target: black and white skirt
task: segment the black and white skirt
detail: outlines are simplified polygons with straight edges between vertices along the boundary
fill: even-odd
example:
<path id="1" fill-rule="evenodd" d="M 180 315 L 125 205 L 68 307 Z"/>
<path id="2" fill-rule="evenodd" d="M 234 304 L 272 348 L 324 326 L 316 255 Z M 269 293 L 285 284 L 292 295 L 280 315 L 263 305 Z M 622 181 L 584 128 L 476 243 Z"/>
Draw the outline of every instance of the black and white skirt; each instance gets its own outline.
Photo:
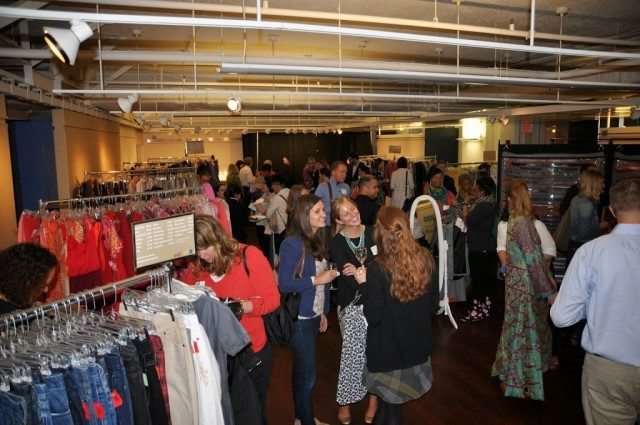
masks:
<path id="1" fill-rule="evenodd" d="M 349 306 L 344 310 L 342 319 L 343 329 L 343 339 L 338 380 L 337 397 L 337 403 L 340 405 L 348 405 L 362 400 L 368 391 L 363 384 L 362 379 L 365 362 L 365 355 L 367 324 L 363 311 L 363 305 Z"/>

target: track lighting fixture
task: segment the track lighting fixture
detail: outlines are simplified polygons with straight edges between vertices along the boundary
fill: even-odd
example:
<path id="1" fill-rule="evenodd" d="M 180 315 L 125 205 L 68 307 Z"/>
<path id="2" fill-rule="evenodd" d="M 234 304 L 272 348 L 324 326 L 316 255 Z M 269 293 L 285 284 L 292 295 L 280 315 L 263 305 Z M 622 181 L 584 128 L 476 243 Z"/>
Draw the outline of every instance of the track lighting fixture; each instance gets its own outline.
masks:
<path id="1" fill-rule="evenodd" d="M 150 131 L 151 127 L 151 124 L 147 123 L 146 122 L 143 126 L 143 130 L 146 131 Z"/>
<path id="2" fill-rule="evenodd" d="M 487 118 L 487 122 L 491 124 L 491 125 L 495 124 L 495 123 L 497 119 L 495 116 L 488 116 Z"/>
<path id="3" fill-rule="evenodd" d="M 510 118 L 504 115 L 502 115 L 499 119 L 503 126 L 507 126 L 510 120 Z"/>
<path id="4" fill-rule="evenodd" d="M 271 130 L 269 129 L 265 129 L 265 134 L 270 134 Z"/>
<path id="5" fill-rule="evenodd" d="M 159 118 L 159 121 L 162 127 L 168 127 L 169 125 L 170 118 L 166 115 L 164 115 Z"/>
<path id="6" fill-rule="evenodd" d="M 139 98 L 138 94 L 135 93 L 130 95 L 125 98 L 118 98 L 118 104 L 122 111 L 126 113 L 130 113 L 132 110 L 133 105 L 137 102 Z"/>
<path id="7" fill-rule="evenodd" d="M 138 116 L 134 118 L 134 120 L 138 125 L 143 126 L 145 123 L 144 116 L 143 114 L 139 114 Z"/>
<path id="8" fill-rule="evenodd" d="M 248 131 L 245 129 L 242 130 L 242 135 L 246 135 Z"/>
<path id="9" fill-rule="evenodd" d="M 237 96 L 233 96 L 227 100 L 227 107 L 231 113 L 238 113 L 241 111 L 242 107 L 241 98 Z"/>
<path id="10" fill-rule="evenodd" d="M 338 135 L 341 135 L 343 131 L 340 129 L 338 129 L 337 132 Z"/>
<path id="11" fill-rule="evenodd" d="M 195 134 L 199 134 L 200 133 L 202 129 L 201 126 L 195 126 L 194 128 L 194 132 Z"/>
<path id="12" fill-rule="evenodd" d="M 290 129 L 286 129 L 285 132 L 286 134 L 290 134 L 291 130 Z"/>
<path id="13" fill-rule="evenodd" d="M 57 28 L 53 27 L 43 27 L 44 34 L 44 39 L 46 43 L 56 57 L 62 62 L 74 66 L 80 43 L 88 39 L 93 35 L 93 31 L 87 23 L 77 20 L 72 20 L 70 29 Z"/>
<path id="14" fill-rule="evenodd" d="M 182 127 L 183 126 L 179 123 L 176 123 L 174 127 L 175 132 L 178 133 L 181 131 Z"/>
<path id="15" fill-rule="evenodd" d="M 640 119 L 640 107 L 632 107 L 630 110 L 630 119 L 635 120 L 636 120 Z"/>

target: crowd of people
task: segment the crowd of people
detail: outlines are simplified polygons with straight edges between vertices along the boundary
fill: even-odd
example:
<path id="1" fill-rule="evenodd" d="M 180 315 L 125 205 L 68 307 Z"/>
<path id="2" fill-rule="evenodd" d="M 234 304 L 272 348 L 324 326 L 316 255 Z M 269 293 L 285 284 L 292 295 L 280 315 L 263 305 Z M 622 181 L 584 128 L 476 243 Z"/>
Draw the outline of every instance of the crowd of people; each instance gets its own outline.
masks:
<path id="1" fill-rule="evenodd" d="M 496 185 L 484 163 L 473 175 L 460 174 L 457 187 L 443 163 L 430 164 L 426 170 L 409 169 L 406 158 L 399 158 L 392 173 L 385 173 L 385 162 L 380 159 L 367 166 L 351 153 L 348 160 L 330 164 L 310 157 L 297 179 L 291 174 L 288 159 L 279 170 L 267 159 L 254 175 L 250 156 L 229 166 L 226 182 L 218 181 L 217 161 L 197 169 L 205 196 L 223 198 L 230 208 L 231 236 L 212 217 L 197 217 L 195 227 L 197 257 L 180 276 L 188 284 L 199 282 L 213 289 L 218 296 L 241 300 L 241 323 L 251 338 L 251 348 L 262 362 L 249 374 L 264 409 L 274 355 L 262 319 L 278 308 L 281 293 L 299 293 L 299 309 L 288 344 L 292 355 L 292 386 L 296 425 L 324 424 L 314 414 L 313 393 L 316 380 L 316 340 L 319 333 L 326 332 L 333 284 L 342 340 L 336 397 L 339 424 L 352 424 L 350 405 L 366 400 L 365 423 L 392 425 L 402 423 L 402 405 L 427 393 L 433 382 L 431 358 L 434 346 L 430 320 L 438 308 L 439 293 L 435 255 L 429 241 L 416 241 L 405 206 L 418 195 L 427 194 L 435 200 L 445 221 L 451 217 L 461 220 L 467 242 L 471 283 L 466 321 L 470 325 L 488 317 L 501 280 L 504 285 L 504 320 L 491 375 L 497 377 L 504 396 L 544 400 L 544 372 L 557 366 L 552 333 L 587 319 L 581 342 L 587 353 L 582 381 L 583 403 L 587 424 L 634 424 L 640 411 L 640 309 L 640 288 L 633 278 L 640 274 L 640 178 L 623 179 L 612 185 L 609 208 L 618 225 L 602 219 L 603 174 L 585 165 L 576 187 L 568 190 L 565 208 L 571 219 L 567 272 L 560 287 L 552 274 L 551 261 L 557 254 L 554 238 L 534 213 L 529 186 L 522 180 L 510 180 L 502 212 L 497 210 Z M 0 253 L 0 267 L 21 270 L 15 263 L 21 257 L 31 277 L 22 277 L 30 289 L 22 288 L 1 272 L 0 305 L 4 311 L 28 305 L 42 292 L 55 269 L 54 260 L 36 250 L 28 257 L 14 247 Z M 251 229 L 255 229 L 258 247 L 249 245 Z M 33 267 L 34 258 L 41 258 L 41 267 Z"/>

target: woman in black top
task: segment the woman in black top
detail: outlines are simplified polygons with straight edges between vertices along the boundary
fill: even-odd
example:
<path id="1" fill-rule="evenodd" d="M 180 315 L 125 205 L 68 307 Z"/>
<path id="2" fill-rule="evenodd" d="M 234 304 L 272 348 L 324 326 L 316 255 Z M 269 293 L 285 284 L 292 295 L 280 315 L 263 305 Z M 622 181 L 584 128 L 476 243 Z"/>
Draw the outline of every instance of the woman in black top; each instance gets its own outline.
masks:
<path id="1" fill-rule="evenodd" d="M 47 249 L 33 243 L 20 243 L 12 246 L 0 252 L 0 314 L 9 313 L 13 311 L 30 307 L 35 302 L 45 293 L 49 284 L 53 280 L 58 264 L 57 258 Z"/>
<path id="2" fill-rule="evenodd" d="M 364 313 L 368 323 L 366 343 L 366 364 L 363 381 L 368 390 L 379 396 L 378 407 L 373 423 L 391 425 L 402 423 L 401 411 L 402 403 L 420 397 L 430 389 L 433 378 L 430 359 L 433 348 L 433 339 L 431 327 L 431 319 L 438 306 L 438 289 L 435 262 L 430 252 L 417 244 L 412 235 L 407 215 L 400 209 L 393 207 L 382 207 L 378 214 L 374 230 L 374 239 L 378 254 L 368 267 L 356 268 L 349 264 L 344 268 L 345 275 L 353 273 L 362 293 Z M 391 373 L 405 385 L 399 386 L 386 386 Z M 406 393 L 399 387 L 412 388 Z"/>
<path id="3" fill-rule="evenodd" d="M 362 374 L 364 367 L 364 359 L 366 336 L 366 321 L 364 317 L 362 303 L 360 299 L 359 286 L 353 275 L 342 274 L 338 276 L 337 287 L 338 313 L 343 341 L 341 354 L 337 393 L 337 401 L 340 406 L 338 413 L 338 420 L 340 424 L 351 424 L 350 411 L 350 404 L 358 402 L 363 399 L 367 392 L 362 383 Z M 332 204 L 332 230 L 333 238 L 330 244 L 330 252 L 332 260 L 336 265 L 337 270 L 343 270 L 346 264 L 359 267 L 363 265 L 358 259 L 358 255 L 367 255 L 363 261 L 366 265 L 375 257 L 375 251 L 371 227 L 365 226 L 361 223 L 360 214 L 357 206 L 354 201 L 349 198 L 338 198 Z M 371 396 L 365 418 L 365 423 L 371 423 L 377 406 L 377 400 L 375 396 Z M 364 253 L 357 254 L 359 250 Z"/>
<path id="4" fill-rule="evenodd" d="M 469 253 L 469 263 L 473 292 L 473 307 L 462 321 L 477 321 L 487 318 L 490 312 L 491 300 L 495 293 L 497 264 L 496 249 L 496 236 L 492 234 L 493 228 L 497 217 L 495 196 L 496 186 L 491 177 L 480 177 L 472 188 L 471 194 L 466 195 L 462 207 L 463 218 L 467 226 L 467 241 Z"/>

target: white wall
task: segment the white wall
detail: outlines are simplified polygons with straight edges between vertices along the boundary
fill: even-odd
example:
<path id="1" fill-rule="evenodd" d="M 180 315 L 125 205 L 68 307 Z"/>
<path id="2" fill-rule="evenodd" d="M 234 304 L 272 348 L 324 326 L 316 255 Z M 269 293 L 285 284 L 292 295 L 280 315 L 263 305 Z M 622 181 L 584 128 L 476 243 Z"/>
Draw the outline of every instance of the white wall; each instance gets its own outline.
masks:
<path id="1" fill-rule="evenodd" d="M 398 158 L 402 156 L 407 157 L 420 158 L 425 156 L 424 147 L 424 135 L 406 135 L 401 134 L 397 135 L 382 135 L 377 137 L 377 146 L 376 155 L 388 159 Z M 389 146 L 393 146 L 401 146 L 401 153 L 389 153 Z"/>
<path id="2" fill-rule="evenodd" d="M 194 155 L 196 157 L 204 157 L 208 158 L 214 154 L 217 160 L 221 171 L 226 171 L 228 165 L 238 160 L 243 158 L 241 134 L 237 136 L 231 135 L 223 137 L 219 136 L 214 136 L 212 141 L 204 140 L 204 154 Z M 185 140 L 167 141 L 163 140 L 158 142 L 148 143 L 147 140 L 151 134 L 145 133 L 143 142 L 139 147 L 138 161 L 145 161 L 150 158 L 169 157 L 185 157 Z"/>

